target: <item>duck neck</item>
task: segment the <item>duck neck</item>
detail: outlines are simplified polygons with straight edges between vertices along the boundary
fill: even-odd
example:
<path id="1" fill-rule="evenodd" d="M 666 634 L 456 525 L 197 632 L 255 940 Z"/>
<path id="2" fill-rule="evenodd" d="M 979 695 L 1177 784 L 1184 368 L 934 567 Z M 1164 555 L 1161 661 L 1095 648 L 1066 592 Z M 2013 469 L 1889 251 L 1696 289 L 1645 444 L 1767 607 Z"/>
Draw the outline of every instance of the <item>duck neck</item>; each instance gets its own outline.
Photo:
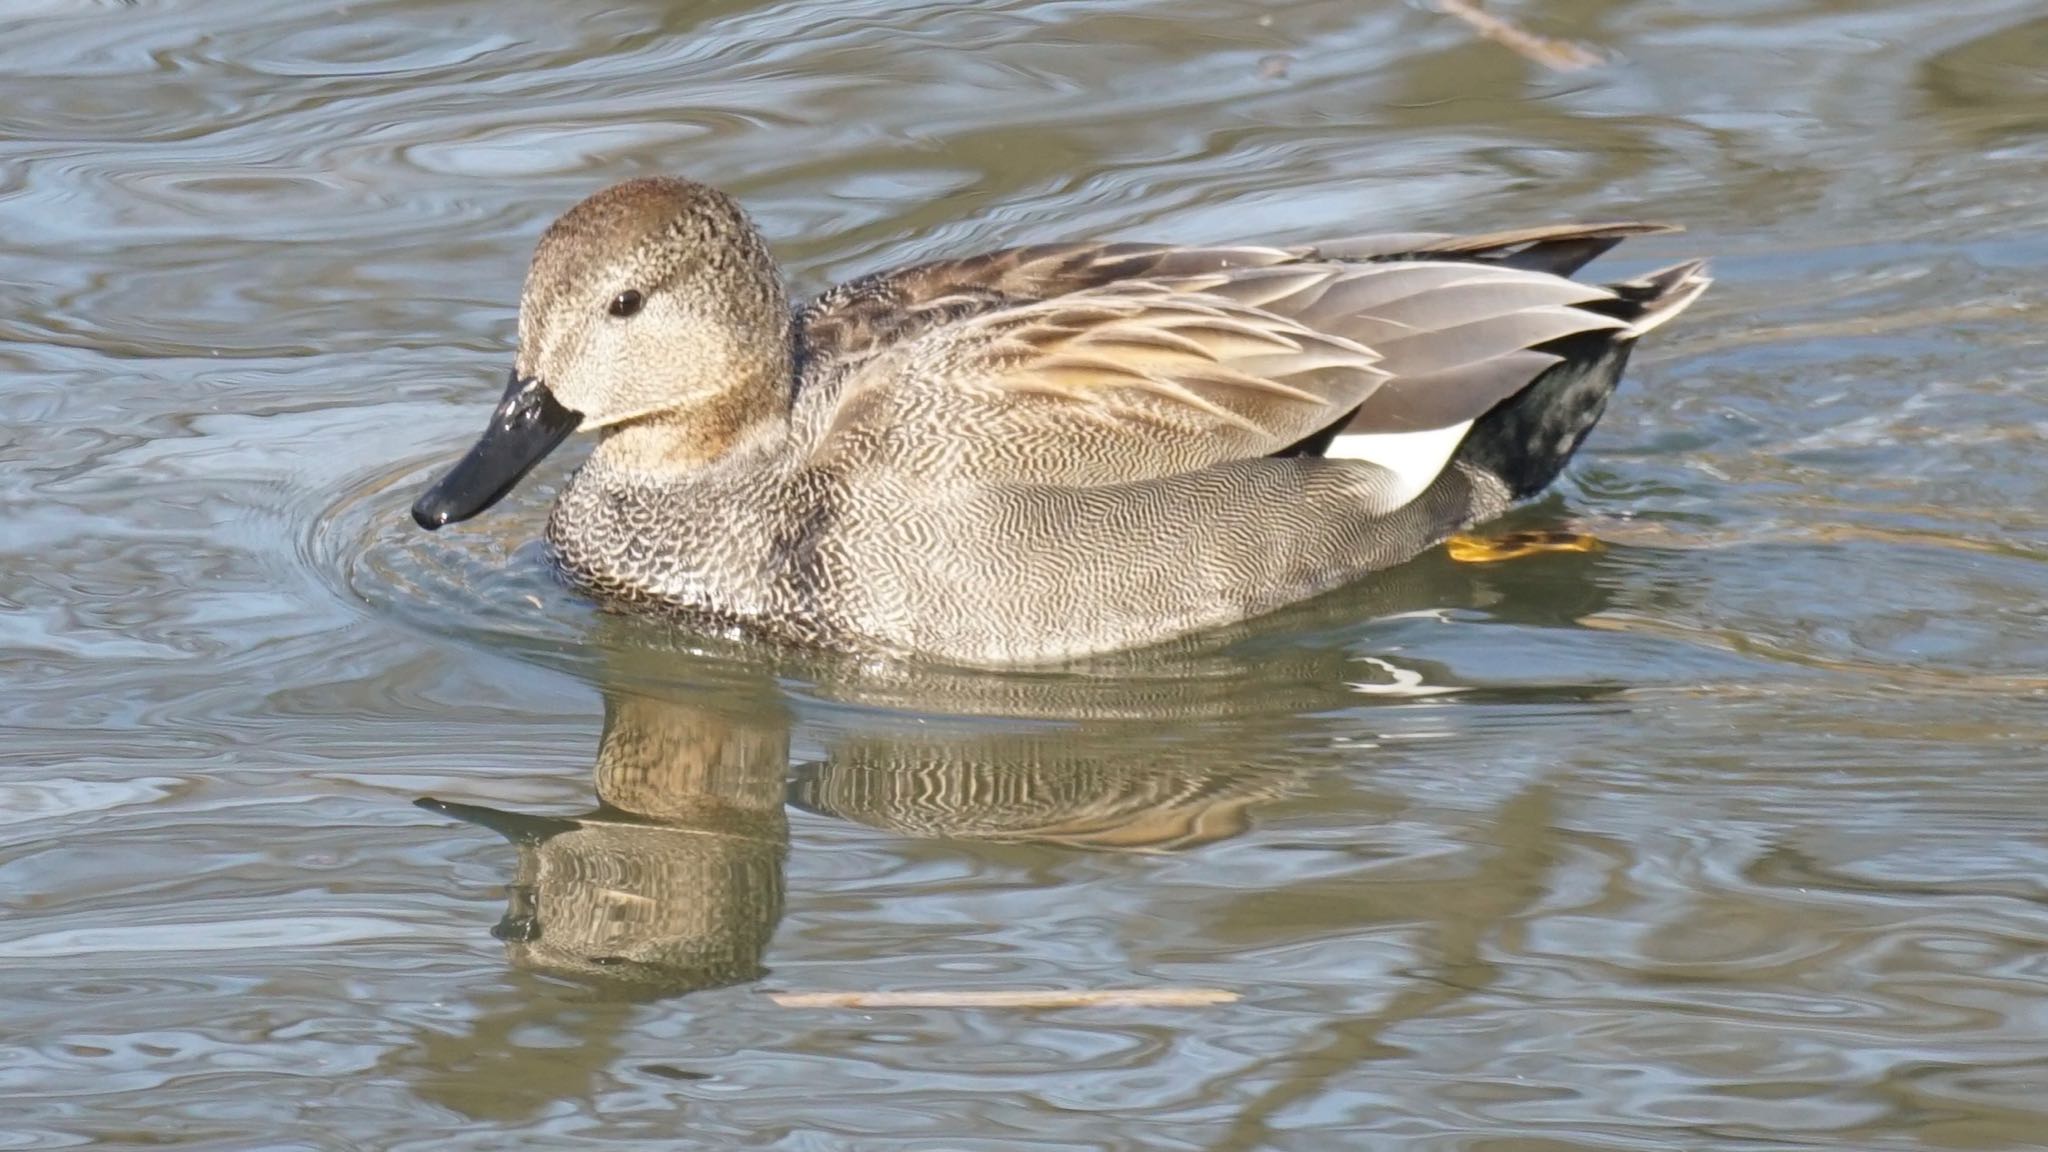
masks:
<path id="1" fill-rule="evenodd" d="M 789 410 L 786 383 L 771 384 L 766 378 L 692 403 L 603 429 L 593 460 L 604 467 L 632 473 L 677 475 L 697 472 L 735 456 L 748 455 L 775 446 L 787 437 Z"/>
<path id="2" fill-rule="evenodd" d="M 652 600 L 726 621 L 764 612 L 768 590 L 761 577 L 777 506 L 772 498 L 787 458 L 788 401 L 742 403 L 728 396 L 715 403 L 691 405 L 609 427 L 593 454 L 564 487 L 550 515 L 547 535 L 557 567 L 573 583 L 605 599 Z"/>

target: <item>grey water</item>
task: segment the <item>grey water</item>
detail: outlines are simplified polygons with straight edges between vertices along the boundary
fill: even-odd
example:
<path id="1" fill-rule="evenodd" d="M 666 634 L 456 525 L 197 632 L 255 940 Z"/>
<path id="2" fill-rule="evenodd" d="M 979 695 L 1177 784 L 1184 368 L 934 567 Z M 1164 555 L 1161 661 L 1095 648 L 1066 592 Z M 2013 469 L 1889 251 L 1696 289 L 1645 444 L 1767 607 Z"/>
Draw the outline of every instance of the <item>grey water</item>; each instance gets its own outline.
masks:
<path id="1" fill-rule="evenodd" d="M 1418 2 L 1183 0 L 542 4 L 539 0 L 11 0 L 0 16 L 0 1148 L 458 1148 L 1750 1150 L 2022 1149 L 2048 1137 L 2048 14 L 2021 0 L 1529 0 L 1489 10 L 1602 53 L 1598 67 L 1559 73 Z M 1475 565 L 1438 551 L 1356 588 L 1202 642 L 1071 669 L 1001 676 L 767 655 L 597 613 L 549 580 L 533 542 L 572 452 L 490 517 L 429 537 L 404 515 L 420 483 L 476 433 L 508 363 L 522 265 L 546 221 L 604 182 L 657 171 L 692 175 L 743 197 L 803 291 L 886 265 L 1027 240 L 1107 236 L 1199 242 L 1645 217 L 1690 229 L 1630 244 L 1604 271 L 1712 255 L 1716 289 L 1652 341 L 1563 483 L 1500 527 L 1583 534 L 1600 546 Z M 1220 988 L 1227 1005 L 1088 1008 L 793 1008 L 778 991 L 1093 989 Z"/>

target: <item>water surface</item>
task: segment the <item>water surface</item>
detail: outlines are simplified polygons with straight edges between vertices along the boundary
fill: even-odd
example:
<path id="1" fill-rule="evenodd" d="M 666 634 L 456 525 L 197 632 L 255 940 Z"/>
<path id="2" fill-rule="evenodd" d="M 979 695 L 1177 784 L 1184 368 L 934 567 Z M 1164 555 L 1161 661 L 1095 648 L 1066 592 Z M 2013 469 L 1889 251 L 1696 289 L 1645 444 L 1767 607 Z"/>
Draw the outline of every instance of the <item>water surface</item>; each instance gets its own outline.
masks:
<path id="1" fill-rule="evenodd" d="M 1354 0 L 755 4 L 27 0 L 0 16 L 0 720 L 0 1147 L 1050 1149 L 2014 1149 L 2047 1144 L 2048 490 L 2048 20 L 2025 2 L 1532 2 L 1494 8 L 1608 55 L 1601 68 L 1555 74 L 1425 8 Z M 1650 346 L 1563 484 L 1504 527 L 1588 531 L 1606 547 L 1474 567 L 1433 553 L 1380 579 L 1207 642 L 1072 670 L 994 677 L 773 658 L 599 616 L 546 579 L 531 544 L 573 452 L 492 516 L 430 538 L 403 516 L 417 484 L 477 430 L 508 361 L 522 263 L 547 219 L 608 180 L 678 171 L 740 193 L 804 290 L 893 263 L 1020 240 L 1096 235 L 1211 242 L 1629 217 L 1685 223 L 1606 262 L 1616 276 L 1704 252 L 1720 284 Z M 1205 1008 L 860 1011 L 776 1007 L 774 990 L 1221 987 L 1242 999 Z"/>

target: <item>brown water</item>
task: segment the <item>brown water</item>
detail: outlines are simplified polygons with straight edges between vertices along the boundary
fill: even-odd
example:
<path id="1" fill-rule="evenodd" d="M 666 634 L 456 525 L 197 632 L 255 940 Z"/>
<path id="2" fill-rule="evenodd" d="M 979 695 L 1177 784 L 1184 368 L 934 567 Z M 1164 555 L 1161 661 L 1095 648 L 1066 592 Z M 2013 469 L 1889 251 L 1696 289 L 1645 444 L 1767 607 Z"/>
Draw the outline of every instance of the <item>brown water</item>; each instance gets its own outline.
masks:
<path id="1" fill-rule="evenodd" d="M 2022 0 L 1529 2 L 1499 10 L 1612 55 L 1604 68 L 1553 74 L 1425 8 L 1347 0 L 752 4 L 10 0 L 0 17 L 0 719 L 0 1147 L 1043 1149 L 2015 1149 L 2048 1144 L 2048 251 L 2048 17 Z M 474 433 L 506 367 L 522 262 L 547 218 L 610 179 L 682 171 L 741 193 L 805 287 L 895 262 L 1024 239 L 1111 235 L 1200 241 L 1648 216 L 1692 231 L 1635 245 L 1611 270 L 1711 253 L 1719 287 L 1653 344 L 1563 485 L 1510 526 L 1590 530 L 1608 547 L 1476 567 L 1438 556 L 1214 643 L 1054 675 L 949 676 L 778 662 L 600 618 L 545 579 L 530 543 L 567 459 L 493 517 L 429 538 L 403 516 L 416 485 Z M 1214 1007 L 854 1010 L 777 1007 L 770 991 L 1131 987 L 1220 987 L 1243 999 Z"/>

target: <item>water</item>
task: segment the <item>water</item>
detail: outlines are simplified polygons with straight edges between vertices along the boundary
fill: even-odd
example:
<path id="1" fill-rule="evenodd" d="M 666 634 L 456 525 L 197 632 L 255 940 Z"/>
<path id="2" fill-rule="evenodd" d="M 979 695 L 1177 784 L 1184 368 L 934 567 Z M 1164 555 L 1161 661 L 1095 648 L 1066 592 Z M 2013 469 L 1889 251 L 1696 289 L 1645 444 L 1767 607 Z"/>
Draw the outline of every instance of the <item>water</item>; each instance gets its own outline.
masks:
<path id="1" fill-rule="evenodd" d="M 763 4 L 15 0 L 0 18 L 0 661 L 0 970 L 0 1147 L 387 1148 L 582 1146 L 826 1149 L 2009 1149 L 2046 1146 L 2048 698 L 2048 288 L 2048 20 L 2019 0 L 1495 5 L 1613 57 L 1589 72 L 1553 74 L 1428 9 L 1350 0 Z M 418 483 L 473 435 L 507 365 L 522 262 L 547 218 L 610 179 L 684 172 L 742 194 L 805 289 L 886 264 L 1024 239 L 1103 235 L 1209 241 L 1631 217 L 1684 222 L 1690 234 L 1632 244 L 1613 272 L 1710 253 L 1718 288 L 1654 342 L 1559 491 L 1506 526 L 1590 531 L 1606 548 L 1474 567 L 1431 554 L 1372 583 L 1210 642 L 1064 672 L 994 677 L 779 661 L 597 616 L 542 576 L 530 544 L 568 459 L 490 517 L 429 538 L 403 516 Z M 776 990 L 1224 988 L 1236 1004 L 1178 1008 L 850 1010 L 777 1007 Z"/>

